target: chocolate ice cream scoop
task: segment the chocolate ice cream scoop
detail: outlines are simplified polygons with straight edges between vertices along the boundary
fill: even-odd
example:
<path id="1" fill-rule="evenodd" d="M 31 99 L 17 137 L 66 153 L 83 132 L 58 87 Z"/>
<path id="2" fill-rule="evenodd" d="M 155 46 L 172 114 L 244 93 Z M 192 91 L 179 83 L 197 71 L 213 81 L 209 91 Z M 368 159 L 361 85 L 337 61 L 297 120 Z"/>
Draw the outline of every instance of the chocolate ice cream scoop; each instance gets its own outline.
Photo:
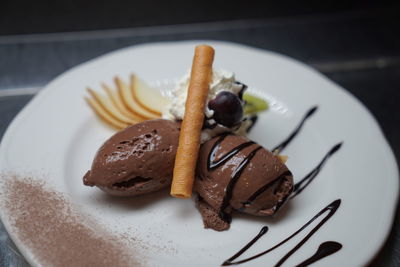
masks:
<path id="1" fill-rule="evenodd" d="M 142 122 L 129 127 L 117 133 L 104 143 L 97 153 L 93 161 L 91 170 L 86 173 L 83 179 L 84 184 L 90 186 L 96 186 L 108 193 L 115 195 L 130 196 L 143 194 L 156 191 L 171 184 L 174 162 L 178 143 L 180 123 L 160 119 Z"/>
<path id="2" fill-rule="evenodd" d="M 217 230 L 229 229 L 230 215 L 233 210 L 259 216 L 267 216 L 275 214 L 289 196 L 293 189 L 293 178 L 291 173 L 282 161 L 276 156 L 261 146 L 243 136 L 238 136 L 231 134 L 225 134 L 214 138 L 205 143 L 201 148 L 197 167 L 195 189 L 199 196 L 198 207 L 203 217 L 205 227 Z"/>

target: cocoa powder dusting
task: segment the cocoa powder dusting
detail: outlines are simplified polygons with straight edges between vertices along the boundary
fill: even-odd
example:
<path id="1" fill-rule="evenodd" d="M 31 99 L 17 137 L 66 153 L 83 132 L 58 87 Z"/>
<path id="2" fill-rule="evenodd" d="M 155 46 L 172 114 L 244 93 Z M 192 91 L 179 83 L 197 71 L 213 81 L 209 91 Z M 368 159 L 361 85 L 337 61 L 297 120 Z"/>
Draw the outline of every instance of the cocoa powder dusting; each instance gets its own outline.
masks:
<path id="1" fill-rule="evenodd" d="M 3 184 L 3 208 L 18 238 L 32 253 L 37 261 L 44 266 L 98 266 L 139 266 L 138 261 L 134 259 L 135 250 L 105 230 L 99 225 L 91 221 L 82 214 L 78 213 L 64 195 L 48 188 L 43 182 L 31 179 L 14 176 L 5 180 Z"/>

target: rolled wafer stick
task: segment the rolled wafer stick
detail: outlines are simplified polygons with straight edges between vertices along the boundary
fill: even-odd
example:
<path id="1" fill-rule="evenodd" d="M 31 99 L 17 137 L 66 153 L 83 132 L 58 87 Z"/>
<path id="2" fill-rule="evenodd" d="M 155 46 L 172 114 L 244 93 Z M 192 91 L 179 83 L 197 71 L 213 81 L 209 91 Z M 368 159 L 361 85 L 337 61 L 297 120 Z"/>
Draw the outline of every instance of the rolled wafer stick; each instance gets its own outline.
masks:
<path id="1" fill-rule="evenodd" d="M 181 127 L 178 146 L 173 173 L 173 179 L 170 193 L 173 197 L 182 198 L 190 198 L 192 193 L 192 189 L 195 176 L 195 172 L 200 144 L 200 139 L 204 116 L 204 110 L 211 80 L 212 65 L 214 57 L 214 49 L 206 45 L 200 45 L 195 48 L 195 52 L 192 65 L 191 74 L 187 97 L 185 105 L 185 111 Z"/>

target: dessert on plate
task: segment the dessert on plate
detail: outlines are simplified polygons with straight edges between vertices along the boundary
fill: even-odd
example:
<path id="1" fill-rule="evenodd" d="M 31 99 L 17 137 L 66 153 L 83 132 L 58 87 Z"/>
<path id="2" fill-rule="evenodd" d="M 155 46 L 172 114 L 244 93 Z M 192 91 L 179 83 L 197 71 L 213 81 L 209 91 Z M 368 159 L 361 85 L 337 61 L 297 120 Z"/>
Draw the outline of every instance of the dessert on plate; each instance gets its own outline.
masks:
<path id="1" fill-rule="evenodd" d="M 293 184 L 293 178 L 291 173 L 280 158 L 261 146 L 245 137 L 231 134 L 225 134 L 213 138 L 201 147 L 197 167 L 195 189 L 198 195 L 198 207 L 203 219 L 205 226 L 217 230 L 224 230 L 229 228 L 230 217 L 233 210 L 257 216 L 270 216 L 276 213 L 292 192 Z"/>
<path id="2" fill-rule="evenodd" d="M 219 231 L 228 229 L 231 221 L 231 214 L 235 211 L 258 216 L 273 216 L 287 200 L 293 189 L 293 178 L 285 163 L 285 158 L 271 152 L 245 137 L 256 121 L 257 113 L 267 108 L 267 102 L 246 92 L 247 86 L 236 80 L 234 74 L 224 70 L 212 68 L 214 49 L 208 46 L 196 46 L 192 69 L 177 84 L 170 99 L 160 94 L 133 75 L 129 85 L 123 83 L 121 79 L 116 79 L 117 91 L 104 86 L 107 98 L 92 90 L 88 90 L 92 97 L 85 99 L 100 118 L 109 125 L 120 130 L 103 144 L 96 154 L 91 167 L 83 179 L 85 185 L 98 187 L 109 194 L 123 196 L 137 196 L 155 191 L 171 186 L 171 196 L 189 199 L 195 191 L 197 206 L 203 218 L 204 226 Z M 152 100 L 143 100 L 150 96 Z"/>
<path id="3" fill-rule="evenodd" d="M 109 140 L 107 140 L 97 152 L 90 171 L 83 178 L 84 184 L 90 186 L 96 186 L 108 193 L 113 195 L 128 196 L 134 196 L 156 191 L 167 186 L 171 183 L 173 169 L 178 142 L 180 124 L 169 120 L 156 119 L 139 123 L 128 127 L 112 136 Z"/>

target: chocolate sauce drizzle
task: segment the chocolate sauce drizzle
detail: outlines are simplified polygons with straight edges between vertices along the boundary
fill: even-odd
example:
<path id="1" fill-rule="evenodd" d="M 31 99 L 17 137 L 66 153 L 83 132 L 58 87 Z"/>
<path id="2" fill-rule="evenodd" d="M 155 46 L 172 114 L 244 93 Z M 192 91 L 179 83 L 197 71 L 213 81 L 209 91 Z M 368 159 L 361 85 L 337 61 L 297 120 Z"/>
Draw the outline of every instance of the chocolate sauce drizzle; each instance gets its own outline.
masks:
<path id="1" fill-rule="evenodd" d="M 286 176 L 290 176 L 292 175 L 290 171 L 286 171 L 276 178 L 269 183 L 265 185 L 260 188 L 254 193 L 250 196 L 248 200 L 242 203 L 245 206 L 251 205 L 254 200 L 263 193 L 276 183 L 278 182 L 282 182 L 284 177 Z M 279 201 L 275 207 L 274 206 L 274 211 L 277 212 L 280 208 L 286 201 L 286 200 L 289 196 L 288 194 L 288 196 Z"/>
<path id="2" fill-rule="evenodd" d="M 299 133 L 302 128 L 304 124 L 315 112 L 318 108 L 318 106 L 314 106 L 306 113 L 301 121 L 291 134 L 281 143 L 271 150 L 273 152 L 277 154 L 279 154 L 294 138 Z"/>
<path id="3" fill-rule="evenodd" d="M 342 145 L 342 142 L 337 144 L 333 147 L 330 150 L 323 158 L 319 164 L 312 170 L 301 180 L 294 185 L 294 189 L 290 197 L 291 200 L 293 198 L 302 192 L 315 178 L 319 173 L 322 168 L 328 159 L 340 149 Z"/>
<path id="4" fill-rule="evenodd" d="M 232 199 L 234 186 L 235 186 L 243 171 L 247 165 L 255 155 L 262 147 L 258 146 L 246 157 L 242 160 L 237 168 L 236 168 L 232 174 L 231 179 L 227 186 L 225 190 L 225 193 L 221 207 L 219 215 L 224 221 L 229 222 L 231 221 L 231 216 L 230 214 L 226 212 L 226 210 L 230 205 L 230 200 Z"/>
<path id="5" fill-rule="evenodd" d="M 210 120 L 206 118 L 204 118 L 203 127 L 202 126 L 203 131 L 205 129 L 214 129 L 217 125 L 218 124 L 214 121 L 215 122 L 210 122 Z"/>
<path id="6" fill-rule="evenodd" d="M 264 255 L 276 249 L 285 243 L 290 240 L 309 226 L 313 222 L 318 218 L 326 214 L 324 218 L 292 249 L 278 261 L 275 265 L 275 267 L 279 267 L 311 238 L 335 213 L 341 204 L 341 200 L 337 199 L 324 208 L 316 215 L 299 229 L 291 235 L 279 243 L 272 247 L 262 252 L 250 257 L 235 262 L 234 260 L 236 259 L 244 253 L 264 235 L 268 232 L 268 227 L 264 226 L 258 234 L 247 244 L 229 259 L 223 262 L 222 266 L 238 265 L 255 259 Z M 305 261 L 298 266 L 305 266 L 314 262 L 322 258 L 330 255 L 336 252 L 341 249 L 342 245 L 336 242 L 330 241 L 321 244 L 317 252 L 311 257 Z"/>
<path id="7" fill-rule="evenodd" d="M 209 154 L 207 161 L 207 167 L 209 171 L 219 167 L 239 152 L 245 148 L 251 145 L 255 144 L 255 142 L 251 141 L 244 143 L 241 144 L 237 146 L 230 151 L 228 152 L 217 161 L 213 161 L 215 160 L 217 150 L 220 148 L 220 145 L 223 141 L 229 134 L 230 133 L 223 133 L 214 144 Z"/>
<path id="8" fill-rule="evenodd" d="M 248 86 L 240 82 L 236 81 L 235 83 L 242 86 L 241 90 L 239 91 L 238 96 L 240 99 L 241 100 L 243 100 L 243 95 L 246 90 L 247 90 Z"/>
<path id="9" fill-rule="evenodd" d="M 222 266 L 236 265 L 247 262 L 262 256 L 276 249 L 294 237 L 305 229 L 318 218 L 326 214 L 324 218 L 292 249 L 275 264 L 276 267 L 280 266 L 301 247 L 330 219 L 340 206 L 341 200 L 337 199 L 323 209 L 309 221 L 298 230 L 288 237 L 276 245 L 262 252 L 250 257 L 235 262 L 234 260 L 238 258 L 260 239 L 264 235 L 268 232 L 268 227 L 264 226 L 258 234 L 253 239 L 234 255 L 223 263 Z M 242 150 L 249 146 L 256 145 L 254 149 L 244 158 L 233 172 L 230 180 L 225 190 L 225 195 L 218 215 L 226 222 L 231 222 L 231 217 L 227 210 L 229 208 L 232 197 L 233 190 L 237 182 L 247 165 L 256 154 L 262 147 L 251 141 L 240 144 L 215 161 L 217 151 L 223 141 L 229 133 L 225 133 L 220 136 L 214 144 L 209 154 L 207 161 L 207 167 L 209 171 L 217 168 L 233 157 Z M 288 196 L 291 199 L 301 193 L 316 177 L 329 158 L 341 148 L 342 143 L 338 143 L 330 149 L 317 166 L 308 173 L 304 178 L 294 185 L 293 193 Z M 315 254 L 310 257 L 301 263 L 296 267 L 304 267 L 309 265 L 340 250 L 343 246 L 339 243 L 334 241 L 326 241 L 321 244 Z M 275 147 L 272 151 L 277 154 L 287 147 L 290 142 L 295 138 L 302 128 L 305 122 L 314 114 L 318 107 L 315 106 L 308 111 L 295 129 L 282 143 Z M 288 170 L 272 181 L 260 188 L 243 203 L 244 206 L 249 205 L 260 195 L 284 177 L 292 174 Z M 286 200 L 285 198 L 275 206 L 275 212 L 279 209 Z"/>
<path id="10" fill-rule="evenodd" d="M 231 217 L 227 210 L 230 205 L 231 200 L 233 195 L 233 190 L 243 171 L 251 160 L 255 155 L 262 147 L 257 145 L 240 163 L 235 169 L 232 174 L 229 182 L 225 190 L 225 194 L 222 203 L 219 213 L 220 218 L 225 221 L 231 223 Z M 245 148 L 255 144 L 253 141 L 246 142 L 239 145 L 235 147 L 224 155 L 217 161 L 215 161 L 216 153 L 219 148 L 221 144 L 228 134 L 222 134 L 219 138 L 214 144 L 209 154 L 207 161 L 207 166 L 208 170 L 212 170 L 219 167 L 239 152 Z"/>
<path id="11" fill-rule="evenodd" d="M 339 243 L 334 241 L 328 241 L 321 243 L 321 244 L 316 252 L 316 253 L 306 260 L 296 266 L 297 267 L 306 267 L 317 261 L 321 259 L 337 252 L 338 251 L 342 248 L 342 244 Z"/>
<path id="12" fill-rule="evenodd" d="M 258 116 L 256 115 L 252 115 L 252 116 L 248 118 L 251 122 L 251 125 L 247 128 L 246 132 L 248 133 L 252 130 L 258 119 Z"/>

